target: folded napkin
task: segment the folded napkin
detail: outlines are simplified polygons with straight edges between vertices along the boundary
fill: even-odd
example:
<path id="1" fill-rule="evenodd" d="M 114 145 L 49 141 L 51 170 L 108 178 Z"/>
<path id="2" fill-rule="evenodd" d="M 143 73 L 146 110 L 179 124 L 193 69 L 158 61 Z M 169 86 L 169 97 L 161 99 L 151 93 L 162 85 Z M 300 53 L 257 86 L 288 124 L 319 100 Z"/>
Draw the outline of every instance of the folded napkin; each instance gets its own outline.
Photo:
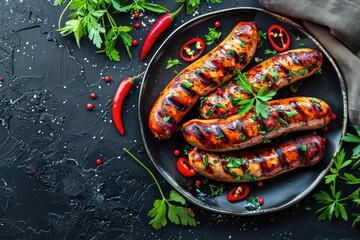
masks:
<path id="1" fill-rule="evenodd" d="M 349 121 L 351 125 L 360 125 L 360 20 L 360 0 L 267 0 L 259 0 L 260 4 L 265 8 L 269 10 L 280 14 L 302 19 L 304 27 L 328 50 L 336 62 L 342 73 L 346 83 L 348 99 Z"/>

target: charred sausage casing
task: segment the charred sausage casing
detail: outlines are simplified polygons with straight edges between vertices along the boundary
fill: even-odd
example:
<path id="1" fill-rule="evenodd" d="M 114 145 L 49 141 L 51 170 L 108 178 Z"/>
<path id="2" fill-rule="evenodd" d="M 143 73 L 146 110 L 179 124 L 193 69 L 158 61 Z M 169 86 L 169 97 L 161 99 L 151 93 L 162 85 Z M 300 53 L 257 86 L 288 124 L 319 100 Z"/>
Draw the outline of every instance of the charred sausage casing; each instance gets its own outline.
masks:
<path id="1" fill-rule="evenodd" d="M 195 148 L 189 152 L 188 156 L 190 165 L 200 174 L 210 179 L 228 182 L 244 182 L 267 179 L 288 171 L 301 167 L 314 165 L 324 156 L 326 139 L 320 135 L 311 134 L 288 140 L 279 144 L 258 150 L 248 151 L 241 151 L 224 154 L 209 152 Z"/>
<path id="2" fill-rule="evenodd" d="M 224 41 L 207 54 L 181 71 L 167 86 L 161 93 L 150 111 L 149 120 L 149 128 L 156 138 L 161 139 L 167 139 L 172 136 L 183 117 L 196 103 L 200 97 L 205 96 L 212 92 L 219 86 L 232 78 L 235 71 L 242 70 L 251 60 L 257 48 L 258 40 L 257 28 L 254 22 L 239 22 Z"/>
<path id="3" fill-rule="evenodd" d="M 231 116 L 225 119 L 193 119 L 183 124 L 182 130 L 185 140 L 192 146 L 205 150 L 220 152 L 236 150 L 242 149 L 256 145 L 268 140 L 279 136 L 285 133 L 304 130 L 318 129 L 323 127 L 336 117 L 327 103 L 319 99 L 308 97 L 294 97 L 290 98 L 269 101 L 269 115 L 266 120 L 260 116 L 256 116 L 254 107 L 248 112 L 244 114 Z"/>
<path id="4" fill-rule="evenodd" d="M 266 86 L 265 92 L 272 91 L 276 91 L 304 78 L 308 77 L 316 73 L 322 65 L 322 54 L 318 51 L 307 48 L 303 48 L 301 49 L 296 49 L 281 53 L 278 54 L 266 60 L 249 70 L 246 76 L 252 86 L 255 93 L 264 86 Z M 199 112 L 202 118 L 208 119 L 213 118 L 217 118 L 226 115 L 237 114 L 237 102 L 241 100 L 251 98 L 252 96 L 239 86 L 235 77 L 232 81 L 230 81 L 220 94 L 215 92 L 206 97 L 207 104 L 202 104 L 199 108 Z"/>

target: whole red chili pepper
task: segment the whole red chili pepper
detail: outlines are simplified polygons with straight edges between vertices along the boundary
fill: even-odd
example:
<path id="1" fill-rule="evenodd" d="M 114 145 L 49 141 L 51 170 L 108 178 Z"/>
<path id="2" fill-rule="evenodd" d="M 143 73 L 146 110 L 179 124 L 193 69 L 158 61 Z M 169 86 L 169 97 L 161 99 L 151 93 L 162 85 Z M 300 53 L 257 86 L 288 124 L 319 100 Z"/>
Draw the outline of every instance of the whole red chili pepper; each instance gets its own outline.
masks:
<path id="1" fill-rule="evenodd" d="M 116 127 L 122 136 L 124 135 L 124 130 L 122 120 L 122 114 L 121 116 L 123 103 L 127 95 L 132 87 L 135 80 L 140 77 L 144 74 L 144 72 L 134 77 L 128 77 L 124 79 L 123 80 L 120 84 L 114 96 L 112 104 L 112 113 L 113 121 Z"/>
<path id="2" fill-rule="evenodd" d="M 150 30 L 146 38 L 142 47 L 142 49 L 140 57 L 140 61 L 143 61 L 149 52 L 151 48 L 160 35 L 170 26 L 173 21 L 175 17 L 179 12 L 182 8 L 183 4 L 179 9 L 172 13 L 167 13 L 165 14 L 157 20 Z"/>

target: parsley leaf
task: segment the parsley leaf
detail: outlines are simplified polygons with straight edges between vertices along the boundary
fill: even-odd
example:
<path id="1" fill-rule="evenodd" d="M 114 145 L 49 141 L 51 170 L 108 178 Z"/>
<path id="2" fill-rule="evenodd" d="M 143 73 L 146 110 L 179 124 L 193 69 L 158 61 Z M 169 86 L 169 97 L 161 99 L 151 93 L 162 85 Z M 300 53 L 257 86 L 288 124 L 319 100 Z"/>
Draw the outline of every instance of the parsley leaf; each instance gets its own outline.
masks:
<path id="1" fill-rule="evenodd" d="M 165 197 L 159 183 L 149 168 L 145 166 L 142 162 L 131 153 L 127 148 L 122 149 L 128 154 L 140 165 L 149 173 L 155 182 L 159 190 L 162 199 L 157 199 L 154 201 L 153 208 L 148 212 L 148 216 L 152 217 L 152 219 L 149 223 L 153 228 L 157 230 L 167 225 L 167 217 L 173 224 L 180 224 L 184 226 L 196 226 L 196 222 L 194 213 L 187 208 L 183 206 L 186 204 L 186 202 L 184 198 L 174 190 L 170 190 L 170 195 L 168 199 Z M 172 202 L 184 205 L 180 206 L 174 204 Z"/>
<path id="2" fill-rule="evenodd" d="M 268 38 L 267 37 L 267 33 L 262 31 L 263 30 L 258 30 L 258 36 L 264 39 Z"/>
<path id="3" fill-rule="evenodd" d="M 347 134 L 340 139 L 346 142 L 358 143 L 359 145 L 353 149 L 353 156 L 360 154 L 360 126 L 355 126 L 354 128 L 358 135 L 358 136 L 349 133 L 345 133 Z"/>

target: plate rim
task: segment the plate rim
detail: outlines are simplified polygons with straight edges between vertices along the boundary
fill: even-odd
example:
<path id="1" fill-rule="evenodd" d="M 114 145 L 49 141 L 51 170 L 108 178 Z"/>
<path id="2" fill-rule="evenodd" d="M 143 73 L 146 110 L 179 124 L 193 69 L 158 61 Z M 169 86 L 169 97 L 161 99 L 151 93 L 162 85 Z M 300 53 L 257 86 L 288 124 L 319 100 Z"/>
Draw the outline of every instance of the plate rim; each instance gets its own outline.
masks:
<path id="1" fill-rule="evenodd" d="M 248 211 L 244 212 L 222 209 L 215 206 L 210 206 L 194 196 L 187 191 L 175 181 L 172 180 L 167 172 L 157 165 L 151 154 L 145 139 L 144 129 L 142 127 L 147 119 L 142 119 L 141 108 L 141 98 L 143 94 L 146 76 L 147 76 L 150 67 L 165 44 L 178 32 L 187 26 L 203 18 L 225 12 L 232 11 L 238 11 L 251 10 L 266 13 L 301 30 L 306 35 L 317 45 L 326 56 L 334 68 L 340 83 L 343 103 L 344 114 L 341 136 L 344 136 L 348 125 L 348 108 L 346 88 L 345 82 L 339 69 L 336 63 L 324 46 L 303 27 L 289 18 L 283 16 L 273 12 L 259 8 L 253 7 L 235 7 L 218 10 L 208 13 L 202 14 L 185 22 L 175 29 L 161 44 L 150 60 L 143 76 L 140 88 L 138 100 L 138 115 L 141 137 L 147 155 L 156 169 L 166 181 L 173 188 L 189 201 L 192 204 L 204 210 L 215 213 L 242 216 L 250 216 L 261 215 L 276 212 L 287 208 L 295 204 L 308 195 L 321 181 L 333 163 L 333 158 L 341 148 L 343 142 L 340 140 L 335 152 L 326 168 L 316 177 L 311 185 L 307 187 L 305 191 L 295 197 L 286 203 L 279 206 L 266 209 L 261 209 L 254 211 Z"/>

